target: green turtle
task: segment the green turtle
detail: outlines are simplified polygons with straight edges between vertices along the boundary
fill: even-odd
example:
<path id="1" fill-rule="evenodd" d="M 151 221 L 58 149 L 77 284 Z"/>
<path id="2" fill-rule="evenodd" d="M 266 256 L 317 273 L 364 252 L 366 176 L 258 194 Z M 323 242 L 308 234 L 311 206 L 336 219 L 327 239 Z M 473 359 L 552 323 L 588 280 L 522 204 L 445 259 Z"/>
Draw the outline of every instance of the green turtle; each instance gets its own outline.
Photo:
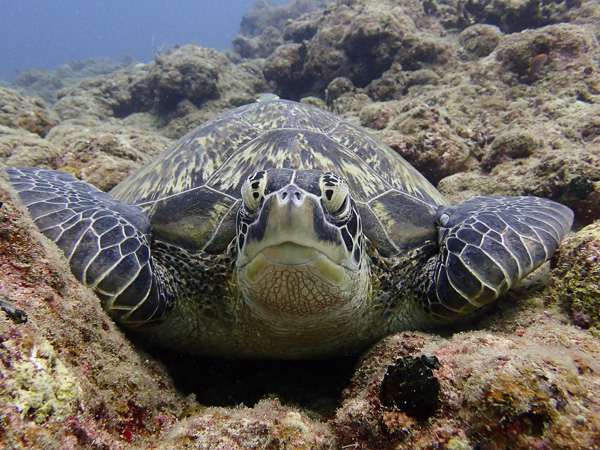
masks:
<path id="1" fill-rule="evenodd" d="M 476 197 L 454 207 L 404 159 L 363 130 L 334 115 L 310 106 L 280 99 L 245 105 L 216 117 L 187 134 L 155 160 L 121 182 L 108 195 L 64 172 L 32 168 L 8 168 L 8 176 L 42 232 L 63 250 L 77 279 L 97 293 L 105 310 L 121 324 L 157 344 L 184 352 L 225 357 L 287 359 L 325 357 L 355 352 L 393 332 L 443 326 L 491 302 L 552 256 L 574 219 L 570 209 L 552 201 L 534 197 Z"/>

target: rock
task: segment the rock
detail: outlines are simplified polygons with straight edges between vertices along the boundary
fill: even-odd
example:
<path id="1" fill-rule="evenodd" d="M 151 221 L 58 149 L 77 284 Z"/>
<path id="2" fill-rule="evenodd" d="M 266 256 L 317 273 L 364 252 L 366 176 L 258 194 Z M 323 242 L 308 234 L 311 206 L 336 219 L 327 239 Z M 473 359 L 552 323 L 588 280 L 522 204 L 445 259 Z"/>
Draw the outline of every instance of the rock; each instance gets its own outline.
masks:
<path id="1" fill-rule="evenodd" d="M 192 45 L 171 49 L 168 53 L 157 55 L 154 62 L 145 65 L 139 64 L 98 79 L 85 81 L 73 88 L 61 90 L 55 109 L 63 120 L 73 118 L 90 117 L 97 120 L 105 120 L 112 117 L 123 118 L 138 112 L 151 112 L 161 117 L 168 122 L 176 117 L 175 113 L 180 103 L 188 101 L 198 108 L 211 107 L 219 111 L 253 101 L 256 92 L 263 92 L 267 90 L 261 71 L 252 69 L 249 64 L 235 65 L 226 57 L 215 50 Z"/>
<path id="2" fill-rule="evenodd" d="M 494 25 L 476 24 L 465 29 L 457 36 L 462 47 L 469 52 L 479 57 L 483 57 L 489 55 L 497 46 L 503 33 Z"/>
<path id="3" fill-rule="evenodd" d="M 365 94 L 360 92 L 348 92 L 335 99 L 330 107 L 333 112 L 340 115 L 344 115 L 345 118 L 352 121 L 354 116 L 357 116 L 364 107 L 372 102 L 371 98 Z"/>
<path id="4" fill-rule="evenodd" d="M 47 109 L 45 103 L 39 99 L 33 99 L 23 96 L 16 91 L 5 88 L 0 88 L 0 124 L 12 128 L 26 130 L 43 138 L 50 129 L 58 123 L 58 118 L 55 113 Z"/>
<path id="5" fill-rule="evenodd" d="M 310 96 L 301 99 L 300 102 L 301 103 L 316 107 L 324 110 L 327 111 L 327 107 L 324 101 L 319 98 Z"/>
<path id="6" fill-rule="evenodd" d="M 335 100 L 345 93 L 354 92 L 355 88 L 351 80 L 347 78 L 343 77 L 339 77 L 332 80 L 326 88 L 325 93 L 326 101 L 327 105 L 331 106 Z"/>
<path id="7" fill-rule="evenodd" d="M 314 13 L 303 16 L 300 20 L 289 25 L 284 32 L 284 38 L 294 38 L 294 44 L 286 44 L 287 51 L 277 49 L 270 58 L 278 58 L 293 51 L 294 71 L 282 79 L 275 70 L 265 71 L 265 77 L 276 84 L 278 93 L 285 97 L 298 98 L 312 92 L 320 92 L 333 80 L 338 77 L 347 77 L 356 87 L 364 87 L 391 67 L 397 52 L 407 45 L 403 58 L 419 58 L 428 52 L 427 46 L 419 37 L 413 36 L 404 42 L 405 36 L 416 31 L 415 24 L 403 9 L 391 2 L 375 3 L 370 1 L 362 0 L 357 2 L 333 4 L 327 7 L 324 13 Z"/>
<path id="8" fill-rule="evenodd" d="M 104 191 L 108 191 L 128 175 L 136 170 L 156 156 L 171 145 L 172 141 L 142 126 L 130 127 L 119 125 L 82 123 L 77 121 L 66 121 L 55 127 L 46 139 L 59 150 L 62 157 L 59 167 L 66 168 L 74 172 L 78 177 Z"/>
<path id="9" fill-rule="evenodd" d="M 427 66 L 445 64 L 451 57 L 453 50 L 445 41 L 439 38 L 433 37 L 425 33 L 408 33 L 402 41 L 402 45 L 399 49 L 394 61 L 400 63 L 405 70 L 413 71 L 421 69 Z"/>
<path id="10" fill-rule="evenodd" d="M 403 111 L 394 118 L 385 129 L 378 134 L 383 141 L 402 156 L 431 182 L 435 184 L 443 178 L 464 169 L 467 165 L 472 144 L 460 136 L 460 129 L 449 115 L 442 110 L 424 105 L 417 105 L 407 111 Z"/>
<path id="11" fill-rule="evenodd" d="M 218 96 L 217 82 L 219 77 L 219 64 L 229 63 L 216 52 L 204 51 L 204 49 L 193 49 L 193 52 L 185 52 L 175 51 L 171 56 L 179 54 L 180 57 L 157 57 L 148 75 L 156 85 L 154 103 L 158 110 L 159 114 L 173 111 L 180 102 L 185 99 L 197 106 Z M 215 65 L 213 59 L 220 60 Z"/>
<path id="12" fill-rule="evenodd" d="M 60 150 L 50 142 L 41 138 L 36 134 L 20 129 L 14 129 L 3 126 L 0 126 L 0 157 L 3 163 L 10 166 L 32 166 L 48 168 L 55 168 L 60 166 Z"/>
<path id="13" fill-rule="evenodd" d="M 17 75 L 12 82 L 10 86 L 29 97 L 38 97 L 43 99 L 47 104 L 52 105 L 56 102 L 58 91 L 63 88 L 76 85 L 84 79 L 89 78 L 96 78 L 100 76 L 109 74 L 129 66 L 135 62 L 131 56 L 127 56 L 119 63 L 108 58 L 98 57 L 75 61 L 65 64 L 60 65 L 55 71 L 33 69 L 18 71 Z"/>
<path id="14" fill-rule="evenodd" d="M 373 100 L 382 102 L 392 100 L 398 100 L 405 96 L 407 92 L 407 80 L 409 76 L 409 73 L 403 70 L 401 64 L 392 64 L 392 66 L 381 75 L 381 77 L 374 80 L 365 88 L 365 91 Z"/>
<path id="15" fill-rule="evenodd" d="M 326 425 L 310 419 L 293 408 L 285 407 L 275 400 L 263 400 L 253 408 L 206 408 L 200 414 L 178 422 L 164 438 L 152 448 L 160 449 L 187 448 L 221 448 L 225 449 L 268 448 L 337 449 L 336 440 L 331 430 Z"/>
<path id="16" fill-rule="evenodd" d="M 479 172 L 463 173 L 455 174 L 440 181 L 438 185 L 439 190 L 453 201 L 461 201 L 471 194 L 488 195 L 533 195 L 552 198 L 568 206 L 575 211 L 577 224 L 586 225 L 600 218 L 600 146 L 587 146 L 582 149 L 569 148 L 562 150 L 548 151 L 533 157 L 500 163 L 492 169 L 489 175 Z"/>
<path id="17" fill-rule="evenodd" d="M 460 2 L 444 2 L 436 0 L 427 0 L 424 5 L 426 13 L 439 17 L 442 24 L 448 28 L 464 28 L 470 25 L 482 23 L 498 26 L 504 33 L 514 33 L 525 29 L 538 28 L 554 23 L 567 22 L 576 18 L 580 12 L 582 0 L 559 0 L 550 3 L 546 3 L 535 0 L 515 0 L 509 1 L 487 0 L 474 0 L 466 3 Z"/>
<path id="18" fill-rule="evenodd" d="M 501 162 L 511 159 L 525 158 L 534 154 L 539 145 L 538 141 L 532 134 L 519 130 L 514 131 L 508 130 L 495 137 L 492 143 L 491 147 L 482 160 L 481 165 L 485 170 L 490 170 Z"/>
<path id="19" fill-rule="evenodd" d="M 391 120 L 398 116 L 400 109 L 398 102 L 378 102 L 367 105 L 361 109 L 359 117 L 361 126 L 379 130 L 383 129 L 388 126 Z"/>
<path id="20" fill-rule="evenodd" d="M 597 391 L 600 346 L 597 340 L 587 333 L 540 316 L 526 329 L 510 334 L 483 331 L 456 334 L 448 339 L 417 333 L 403 333 L 387 337 L 364 355 L 349 386 L 344 391 L 342 404 L 332 422 L 341 446 L 353 445 L 357 448 L 439 448 L 461 444 L 458 448 L 471 448 L 477 445 L 493 447 L 582 448 L 593 447 L 598 438 L 597 428 L 600 423 L 600 400 L 588 393 Z M 434 367 L 432 375 L 439 381 L 439 408 L 428 420 L 417 420 L 395 406 L 390 406 L 382 397 L 388 367 L 397 359 L 424 358 L 420 355 L 435 355 L 442 366 Z M 416 381 L 413 374 L 406 382 Z"/>
<path id="21" fill-rule="evenodd" d="M 394 59 L 394 55 L 398 52 L 404 61 L 411 57 L 413 61 L 418 61 L 423 54 L 427 52 L 421 45 L 424 41 L 411 34 L 417 29 L 412 19 L 399 8 L 386 9 L 370 2 L 367 2 L 357 10 L 342 38 L 342 43 L 348 66 L 349 77 L 357 87 L 363 87 L 379 76 L 390 67 Z M 307 65 L 309 69 L 323 66 L 323 62 L 317 63 L 317 51 L 309 60 Z M 331 42 L 335 42 L 335 36 L 323 35 Z M 401 54 L 406 51 L 406 56 Z"/>
<path id="22" fill-rule="evenodd" d="M 439 360 L 434 356 L 429 358 L 423 355 L 419 357 L 408 357 L 398 358 L 395 363 L 388 367 L 381 384 L 379 397 L 383 405 L 396 408 L 411 416 L 423 420 L 433 415 L 438 407 L 438 400 L 440 385 L 438 380 L 433 374 L 432 369 L 440 369 Z"/>
<path id="23" fill-rule="evenodd" d="M 572 63 L 575 58 L 591 51 L 598 51 L 598 43 L 596 37 L 583 26 L 571 24 L 548 25 L 549 26 L 534 30 L 526 30 L 519 33 L 503 36 L 496 50 L 496 58 L 500 61 L 523 82 L 531 82 L 537 78 L 537 71 L 531 69 L 535 57 L 542 54 L 548 55 L 548 64 L 553 61 L 563 61 L 568 60 Z"/>
<path id="24" fill-rule="evenodd" d="M 296 95 L 296 93 L 303 92 L 307 90 L 304 86 L 308 83 L 302 77 L 303 56 L 305 49 L 303 44 L 287 44 L 277 47 L 266 60 L 264 68 L 264 75 L 267 80 L 274 82 L 277 87 L 276 92 L 285 98 Z"/>
<path id="25" fill-rule="evenodd" d="M 243 58 L 266 58 L 273 52 L 276 47 L 283 44 L 283 39 L 280 32 L 276 29 L 272 27 L 269 27 L 264 30 L 262 34 L 254 38 L 250 38 L 240 35 L 236 36 L 232 41 L 233 51 Z"/>
<path id="26" fill-rule="evenodd" d="M 149 71 L 153 63 L 147 64 L 137 64 L 107 76 L 94 79 L 85 79 L 75 86 L 62 89 L 57 94 L 58 99 L 53 108 L 63 120 L 89 118 L 96 120 L 104 120 L 114 117 L 124 118 L 131 113 L 150 110 L 154 107 L 155 87 L 150 81 Z"/>
<path id="27" fill-rule="evenodd" d="M 413 86 L 423 86 L 430 85 L 434 86 L 440 84 L 442 77 L 432 70 L 428 69 L 420 69 L 408 73 L 406 79 L 406 88 L 408 89 Z"/>
<path id="28" fill-rule="evenodd" d="M 556 275 L 553 279 L 552 296 L 565 307 L 569 313 L 572 323 L 584 329 L 589 329 L 596 337 L 600 337 L 600 222 L 596 221 L 573 235 L 567 237 L 559 249 L 553 260 L 554 270 Z"/>
<path id="29" fill-rule="evenodd" d="M 261 35 L 270 27 L 280 31 L 292 20 L 306 13 L 324 8 L 327 4 L 332 2 L 332 0 L 291 0 L 284 4 L 279 6 L 274 5 L 272 2 L 260 0 L 256 2 L 242 17 L 239 35 L 249 38 L 253 38 Z"/>

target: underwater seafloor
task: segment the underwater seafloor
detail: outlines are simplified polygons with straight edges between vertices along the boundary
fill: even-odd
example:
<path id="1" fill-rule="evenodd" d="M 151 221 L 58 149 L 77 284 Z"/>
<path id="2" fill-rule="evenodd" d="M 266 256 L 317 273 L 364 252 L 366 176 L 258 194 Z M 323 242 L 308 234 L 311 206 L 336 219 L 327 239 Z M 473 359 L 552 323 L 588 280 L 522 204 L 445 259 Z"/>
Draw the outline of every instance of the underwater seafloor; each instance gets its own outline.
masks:
<path id="1" fill-rule="evenodd" d="M 537 195 L 565 203 L 577 213 L 574 232 L 564 241 L 553 260 L 508 294 L 475 323 L 442 335 L 412 332 L 391 335 L 358 357 L 344 362 L 278 363 L 214 361 L 148 349 L 124 336 L 101 309 L 96 298 L 74 280 L 61 253 L 36 230 L 9 185 L 0 179 L 0 448 L 142 448 L 377 449 L 410 448 L 484 449 L 503 448 L 600 448 L 600 43 L 600 2 L 596 0 L 425 0 L 383 0 L 293 1 L 281 8 L 262 2 L 246 14 L 229 53 L 190 45 L 173 48 L 146 65 L 123 61 L 103 74 L 102 61 L 78 62 L 54 72 L 28 71 L 0 90 L 0 160 L 7 165 L 63 168 L 106 191 L 195 126 L 221 112 L 252 101 L 266 91 L 328 109 L 369 130 L 406 158 L 454 202 L 476 195 Z M 400 375 L 386 375 L 391 364 Z"/>

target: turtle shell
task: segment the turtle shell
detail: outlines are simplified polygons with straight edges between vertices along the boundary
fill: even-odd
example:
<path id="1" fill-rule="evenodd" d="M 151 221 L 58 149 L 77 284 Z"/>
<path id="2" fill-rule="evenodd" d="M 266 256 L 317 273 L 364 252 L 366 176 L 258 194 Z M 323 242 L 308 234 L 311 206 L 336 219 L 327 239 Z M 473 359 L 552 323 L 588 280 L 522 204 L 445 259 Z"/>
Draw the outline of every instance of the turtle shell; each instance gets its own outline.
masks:
<path id="1" fill-rule="evenodd" d="M 432 185 L 397 153 L 356 126 L 320 109 L 291 101 L 277 100 L 246 105 L 218 116 L 188 133 L 156 159 L 117 185 L 111 192 L 114 197 L 130 204 L 136 204 L 148 212 L 155 236 L 161 240 L 189 250 L 200 250 L 212 254 L 222 254 L 235 236 L 235 217 L 241 203 L 240 194 L 241 185 L 252 172 L 270 168 L 315 169 L 334 172 L 342 176 L 348 184 L 361 215 L 364 232 L 382 256 L 391 256 L 435 238 L 435 206 L 448 203 Z"/>

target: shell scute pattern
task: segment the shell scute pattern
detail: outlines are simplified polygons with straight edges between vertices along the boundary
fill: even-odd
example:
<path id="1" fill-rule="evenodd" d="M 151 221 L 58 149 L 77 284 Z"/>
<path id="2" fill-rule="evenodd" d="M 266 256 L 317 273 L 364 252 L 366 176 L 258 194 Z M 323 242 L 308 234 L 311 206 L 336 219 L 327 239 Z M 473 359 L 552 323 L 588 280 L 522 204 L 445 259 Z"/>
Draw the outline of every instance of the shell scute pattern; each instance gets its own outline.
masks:
<path id="1" fill-rule="evenodd" d="M 364 231 L 383 255 L 392 255 L 434 236 L 433 222 L 435 205 L 447 203 L 429 182 L 397 154 L 353 125 L 317 108 L 285 101 L 252 104 L 215 118 L 185 136 L 156 160 L 118 185 L 111 193 L 116 198 L 145 208 L 149 213 L 155 234 L 162 239 L 188 249 L 209 251 L 214 254 L 224 251 L 235 235 L 235 211 L 239 206 L 241 186 L 249 175 L 259 170 L 277 168 L 308 170 L 316 169 L 339 174 L 347 183 L 364 221 Z"/>
<path id="2" fill-rule="evenodd" d="M 448 203 L 443 197 L 422 175 L 402 158 L 390 149 L 386 147 L 359 128 L 345 121 L 341 121 L 330 135 L 350 154 L 356 159 L 363 161 L 366 166 L 370 167 L 370 172 L 378 178 L 377 182 L 373 180 L 376 186 L 381 186 L 383 180 L 388 188 L 393 188 L 431 204 L 444 204 Z M 370 198 L 382 192 L 381 188 L 364 198 Z M 355 183 L 347 178 L 348 183 L 354 187 Z"/>
<path id="3" fill-rule="evenodd" d="M 327 133 L 332 129 L 338 125 L 339 118 L 331 114 L 315 108 L 283 101 L 260 103 L 251 105 L 239 114 L 239 117 L 251 126 L 261 130 L 273 130 L 285 128 L 298 129 L 305 129 L 315 131 L 321 133 Z"/>
<path id="4" fill-rule="evenodd" d="M 243 144 L 255 138 L 262 131 L 249 126 L 232 115 L 227 115 L 205 123 L 180 139 L 174 146 L 167 150 L 154 161 L 133 174 L 118 185 L 109 194 L 125 202 L 148 208 L 152 206 L 154 202 L 203 186 L 213 177 L 218 176 L 218 171 L 231 156 L 238 151 Z"/>

